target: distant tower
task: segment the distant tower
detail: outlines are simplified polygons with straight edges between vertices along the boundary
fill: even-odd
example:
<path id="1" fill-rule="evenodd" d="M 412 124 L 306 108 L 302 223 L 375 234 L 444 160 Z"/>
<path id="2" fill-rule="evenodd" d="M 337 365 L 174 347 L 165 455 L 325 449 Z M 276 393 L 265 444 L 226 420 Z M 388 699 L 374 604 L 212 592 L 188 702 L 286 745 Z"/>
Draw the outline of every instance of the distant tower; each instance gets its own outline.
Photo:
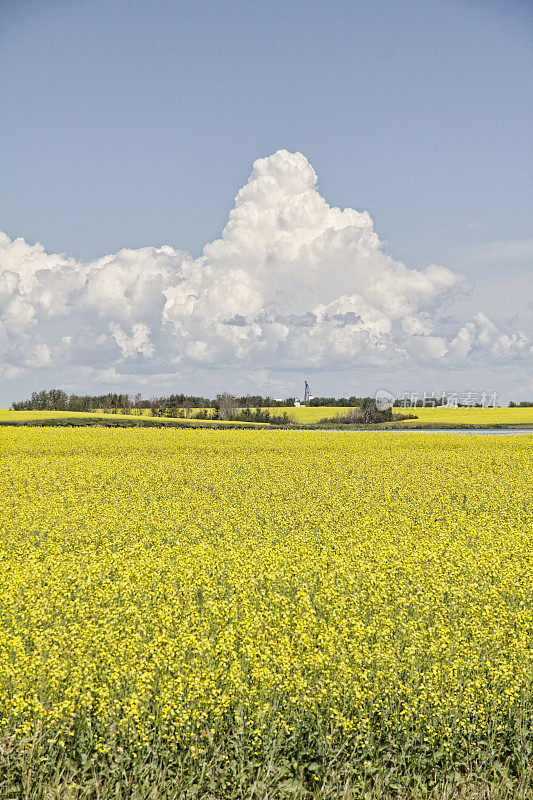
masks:
<path id="1" fill-rule="evenodd" d="M 304 397 L 304 401 L 305 403 L 309 402 L 310 398 L 310 390 L 309 385 L 307 381 L 305 381 Z"/>

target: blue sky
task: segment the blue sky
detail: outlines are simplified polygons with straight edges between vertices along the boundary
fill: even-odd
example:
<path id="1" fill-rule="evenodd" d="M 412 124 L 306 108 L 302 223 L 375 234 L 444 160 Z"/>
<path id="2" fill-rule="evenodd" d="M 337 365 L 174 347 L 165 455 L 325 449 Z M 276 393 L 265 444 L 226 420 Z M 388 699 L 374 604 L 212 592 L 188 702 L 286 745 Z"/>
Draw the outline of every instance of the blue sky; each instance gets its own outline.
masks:
<path id="1" fill-rule="evenodd" d="M 486 314 L 502 335 L 531 334 L 530 286 L 533 249 L 532 131 L 533 113 L 533 6 L 526 2 L 449 2 L 251 2 L 36 2 L 1 2 L 0 27 L 2 191 L 0 195 L 0 231 L 84 263 L 126 248 L 170 246 L 199 258 L 205 244 L 220 238 L 238 190 L 247 183 L 254 161 L 283 149 L 304 154 L 318 175 L 318 191 L 329 205 L 369 211 L 386 254 L 418 271 L 433 263 L 467 275 L 469 290 L 446 300 L 460 330 L 475 313 Z M 132 392 L 138 388 L 135 375 L 154 374 L 150 387 L 180 386 L 211 392 L 225 379 L 291 393 L 302 376 L 287 363 L 284 374 L 275 377 L 270 353 L 253 379 L 242 377 L 249 369 L 239 355 L 219 355 L 216 366 L 190 360 L 172 369 L 148 368 L 146 354 L 124 356 L 124 349 L 101 370 L 117 369 Z M 64 380 L 73 371 L 56 347 L 62 320 L 47 319 L 27 329 L 26 347 L 6 354 L 4 404 L 14 393 Z M 330 372 L 325 359 L 302 364 L 316 374 L 317 392 L 352 390 L 354 369 L 363 369 L 359 383 L 368 387 L 380 377 L 398 385 L 411 370 L 414 389 L 425 390 L 424 380 L 458 379 L 471 365 L 424 364 L 411 354 L 399 377 L 390 363 L 378 377 L 374 360 L 339 361 L 333 353 Z M 521 346 L 519 364 L 475 357 L 480 380 L 497 384 L 500 391 L 533 391 L 522 360 L 528 346 Z M 71 387 L 89 390 L 97 364 L 78 353 L 70 356 L 86 370 Z M 48 346 L 49 357 L 42 362 L 27 355 L 32 346 Z M 139 320 L 128 314 L 121 323 L 130 336 Z M 98 315 L 101 333 L 109 336 L 111 321 Z M 206 343 L 209 339 L 197 330 L 189 339 Z M 432 304 L 416 313 L 436 314 Z M 13 258 L 0 266 L 13 271 Z"/>

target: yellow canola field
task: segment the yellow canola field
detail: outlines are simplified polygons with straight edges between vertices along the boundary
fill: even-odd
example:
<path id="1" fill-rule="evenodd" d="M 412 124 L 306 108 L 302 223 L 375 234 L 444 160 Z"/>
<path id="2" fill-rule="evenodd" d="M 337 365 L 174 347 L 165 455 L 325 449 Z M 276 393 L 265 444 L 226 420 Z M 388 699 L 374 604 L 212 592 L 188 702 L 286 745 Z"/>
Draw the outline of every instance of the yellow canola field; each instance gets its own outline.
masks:
<path id="1" fill-rule="evenodd" d="M 131 414 L 127 415 L 119 413 L 117 414 L 109 414 L 99 410 L 91 412 L 47 411 L 38 411 L 30 410 L 26 411 L 0 410 L 0 421 L 20 421 L 46 419 L 87 418 L 100 417 L 111 420 L 118 419 L 127 419 L 135 421 L 141 416 L 145 418 L 154 419 L 161 423 L 180 421 L 187 421 L 187 419 L 172 418 L 166 417 L 153 417 L 148 409 L 142 409 L 142 415 Z M 264 424 L 262 423 L 251 423 L 243 422 L 233 423 L 227 420 L 224 425 L 231 426 L 232 424 L 243 426 L 254 424 Z M 218 421 L 208 419 L 206 420 L 190 420 L 199 424 L 214 424 Z"/>
<path id="2" fill-rule="evenodd" d="M 286 411 L 289 416 L 296 422 L 301 423 L 314 423 L 324 418 L 328 418 L 347 413 L 350 409 L 346 407 L 311 407 L 302 406 L 298 408 L 292 407 L 270 408 L 271 413 L 276 414 L 280 414 Z"/>
<path id="3" fill-rule="evenodd" d="M 17 411 L 2 409 L 0 412 L 0 421 L 16 421 L 27 420 L 50 419 L 56 419 L 74 417 L 79 417 L 84 418 L 99 415 L 103 412 L 80 412 L 58 411 L 37 411 L 31 410 Z M 121 418 L 125 415 L 113 415 Z"/>
<path id="4" fill-rule="evenodd" d="M 418 422 L 431 423 L 488 425 L 495 424 L 533 424 L 533 407 L 495 408 L 458 408 L 424 407 L 426 408 L 407 409 L 395 408 L 394 413 L 414 414 L 419 420 L 410 422 L 407 421 L 401 424 L 414 424 Z"/>
<path id="5" fill-rule="evenodd" d="M 533 407 L 513 408 L 433 408 L 408 409 L 395 408 L 394 413 L 414 414 L 418 419 L 399 423 L 403 426 L 416 425 L 420 423 L 489 425 L 494 424 L 533 424 Z M 102 416 L 108 418 L 118 418 L 137 419 L 136 415 L 106 414 L 102 411 L 88 412 L 46 411 L 22 411 L 0 410 L 0 421 L 13 420 L 29 420 L 51 418 L 84 417 Z M 303 407 L 297 408 L 290 407 L 272 408 L 268 409 L 274 414 L 286 413 L 297 423 L 315 423 L 324 418 L 333 418 L 350 410 L 345 407 Z M 143 409 L 143 416 L 152 418 L 149 409 Z M 156 418 L 164 422 L 167 418 Z M 211 420 L 201 420 L 209 423 Z M 194 408 L 193 413 L 199 410 Z"/>
<path id="6" fill-rule="evenodd" d="M 421 422 L 430 423 L 490 425 L 495 424 L 533 424 L 533 407 L 511 408 L 435 408 L 428 407 L 412 409 L 395 408 L 393 413 L 413 414 L 419 419 L 400 423 L 403 426 L 415 425 Z M 297 422 L 304 423 L 314 423 L 325 417 L 332 418 L 339 414 L 344 415 L 350 409 L 341 407 L 302 407 L 298 408 L 270 409 L 274 412 L 286 410 L 291 417 Z"/>
<path id="7" fill-rule="evenodd" d="M 1 433 L 0 508 L 0 703 L 2 731 L 9 737 L 31 737 L 39 725 L 59 747 L 81 736 L 104 752 L 133 743 L 171 740 L 192 748 L 234 729 L 259 742 L 312 729 L 321 741 L 348 735 L 356 746 L 372 740 L 436 742 L 451 750 L 462 736 L 474 744 L 490 735 L 512 744 L 520 717 L 532 712 L 533 530 L 530 471 L 533 437 L 371 433 L 354 434 L 301 432 L 3 428 Z"/>

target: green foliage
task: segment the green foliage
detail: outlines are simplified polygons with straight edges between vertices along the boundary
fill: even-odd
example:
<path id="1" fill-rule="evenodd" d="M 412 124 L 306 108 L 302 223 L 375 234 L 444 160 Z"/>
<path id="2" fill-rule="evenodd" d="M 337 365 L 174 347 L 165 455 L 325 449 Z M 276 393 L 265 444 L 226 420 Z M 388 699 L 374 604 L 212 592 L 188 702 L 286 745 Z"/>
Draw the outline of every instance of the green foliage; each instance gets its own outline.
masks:
<path id="1" fill-rule="evenodd" d="M 326 417 L 319 421 L 322 424 L 337 423 L 345 425 L 362 424 L 366 425 L 393 421 L 393 416 L 392 409 L 382 410 L 378 410 L 375 399 L 367 397 L 361 399 L 359 407 L 350 409 L 344 414 L 338 414 L 334 417 Z M 416 419 L 411 415 L 407 416 L 395 415 L 394 419 Z"/>
<path id="2" fill-rule="evenodd" d="M 230 417 L 235 421 L 265 423 L 278 426 L 285 426 L 291 424 L 292 421 L 287 412 L 285 411 L 280 414 L 276 414 L 266 408 L 261 408 L 259 405 L 253 412 L 249 406 Z"/>
<path id="3" fill-rule="evenodd" d="M 133 751 L 118 749 L 106 755 L 99 754 L 93 749 L 91 731 L 87 730 L 70 746 L 58 753 L 57 742 L 43 731 L 36 730 L 29 749 L 4 738 L 0 763 L 0 794 L 4 800 L 180 800 L 356 800 L 531 800 L 533 796 L 533 762 L 530 743 L 523 742 L 523 751 L 511 757 L 494 741 L 483 741 L 472 747 L 465 743 L 452 759 L 442 750 L 416 746 L 416 738 L 401 743 L 393 750 L 389 743 L 372 742 L 365 748 L 354 748 L 348 739 L 332 741 L 327 749 L 319 745 L 314 729 L 282 739 L 266 737 L 260 747 L 252 746 L 244 733 L 229 729 L 224 737 L 208 737 L 207 742 L 198 742 L 197 755 L 189 749 L 169 748 L 156 740 Z"/>

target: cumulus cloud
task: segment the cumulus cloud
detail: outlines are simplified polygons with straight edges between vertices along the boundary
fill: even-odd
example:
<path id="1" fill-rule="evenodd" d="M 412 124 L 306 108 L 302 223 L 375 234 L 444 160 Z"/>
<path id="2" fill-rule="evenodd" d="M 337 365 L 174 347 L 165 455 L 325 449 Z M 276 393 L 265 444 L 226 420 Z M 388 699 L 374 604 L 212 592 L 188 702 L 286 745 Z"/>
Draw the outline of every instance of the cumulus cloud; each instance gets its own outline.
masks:
<path id="1" fill-rule="evenodd" d="M 446 305 L 464 289 L 464 279 L 454 271 L 435 264 L 416 271 L 386 254 L 368 212 L 331 207 L 316 189 L 317 176 L 304 155 L 281 150 L 255 162 L 248 182 L 238 193 L 221 238 L 206 245 L 199 259 L 169 246 L 124 250 L 85 264 L 0 233 L 0 360 L 6 376 L 18 375 L 21 369 L 63 367 L 80 371 L 94 370 L 114 381 L 116 375 L 175 374 L 190 368 L 332 369 L 399 364 L 463 365 L 524 357 L 531 350 L 524 334 L 503 332 L 482 313 L 456 324 L 454 332 L 441 329 Z"/>
<path id="2" fill-rule="evenodd" d="M 118 323 L 111 322 L 109 327 L 115 341 L 121 349 L 123 358 L 131 358 L 138 354 L 148 357 L 154 355 L 154 349 L 150 341 L 150 329 L 145 323 L 134 323 L 132 326 L 131 335 L 128 335 Z"/>
<path id="3" fill-rule="evenodd" d="M 527 354 L 530 350 L 528 339 L 523 333 L 508 334 L 500 332 L 494 323 L 484 314 L 480 312 L 475 315 L 474 320 L 465 324 L 459 331 L 450 344 L 450 351 L 461 359 L 471 357 L 484 358 L 488 352 L 495 360 L 506 360 L 521 354 Z"/>

